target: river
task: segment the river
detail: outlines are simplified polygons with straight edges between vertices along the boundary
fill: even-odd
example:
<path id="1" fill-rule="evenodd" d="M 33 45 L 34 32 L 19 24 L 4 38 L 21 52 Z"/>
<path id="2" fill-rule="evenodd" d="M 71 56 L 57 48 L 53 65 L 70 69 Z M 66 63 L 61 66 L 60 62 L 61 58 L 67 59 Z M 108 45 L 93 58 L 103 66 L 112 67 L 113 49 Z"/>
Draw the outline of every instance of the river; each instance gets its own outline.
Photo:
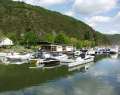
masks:
<path id="1" fill-rule="evenodd" d="M 30 69 L 25 65 L 18 66 L 14 65 L 7 66 L 1 65 L 0 66 L 0 95 L 120 95 L 120 56 L 112 55 L 114 56 L 97 56 L 96 61 L 92 63 L 86 64 L 86 69 L 84 68 L 75 68 L 69 69 L 66 67 L 59 67 L 51 69 L 43 69 L 45 70 L 37 69 Z"/>

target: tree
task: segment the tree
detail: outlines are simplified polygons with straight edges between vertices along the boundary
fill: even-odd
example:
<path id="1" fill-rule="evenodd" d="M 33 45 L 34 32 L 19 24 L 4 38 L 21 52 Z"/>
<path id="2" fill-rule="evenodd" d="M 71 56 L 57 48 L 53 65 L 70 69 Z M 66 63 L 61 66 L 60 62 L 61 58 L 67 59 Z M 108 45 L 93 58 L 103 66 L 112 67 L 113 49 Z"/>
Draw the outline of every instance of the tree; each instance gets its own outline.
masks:
<path id="1" fill-rule="evenodd" d="M 91 38 L 91 33 L 88 31 L 86 31 L 84 35 L 84 39 L 86 40 L 90 40 Z"/>
<path id="2" fill-rule="evenodd" d="M 16 33 L 8 33 L 7 36 L 9 38 L 16 44 L 18 45 L 19 43 L 20 45 L 19 40 L 20 38 L 16 36 Z"/>
<path id="3" fill-rule="evenodd" d="M 58 34 L 55 38 L 55 42 L 54 40 L 55 43 L 64 44 L 68 44 L 69 42 L 69 37 L 64 34 L 65 33 L 62 33 Z"/>
<path id="4" fill-rule="evenodd" d="M 82 48 L 82 41 L 78 40 L 76 46 L 76 48 L 79 48 L 77 49 Z"/>
<path id="5" fill-rule="evenodd" d="M 38 44 L 36 43 L 40 40 L 39 39 L 38 35 L 34 32 L 25 32 L 23 36 L 23 41 L 22 42 L 23 44 L 29 46 L 27 47 L 33 46 Z"/>
<path id="6" fill-rule="evenodd" d="M 74 45 L 75 47 L 77 44 L 78 40 L 76 38 L 72 37 L 71 39 L 70 37 L 70 44 Z"/>
<path id="7" fill-rule="evenodd" d="M 53 43 L 55 38 L 55 36 L 53 34 L 49 33 L 47 33 L 47 34 L 43 36 L 43 40 L 49 42 Z"/>

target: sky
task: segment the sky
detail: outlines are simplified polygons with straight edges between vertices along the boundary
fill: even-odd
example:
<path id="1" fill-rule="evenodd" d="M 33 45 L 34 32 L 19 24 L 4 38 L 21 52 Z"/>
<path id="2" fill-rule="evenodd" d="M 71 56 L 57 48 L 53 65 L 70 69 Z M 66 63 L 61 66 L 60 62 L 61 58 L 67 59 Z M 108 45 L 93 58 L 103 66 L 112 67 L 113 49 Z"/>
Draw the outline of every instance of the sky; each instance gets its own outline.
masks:
<path id="1" fill-rule="evenodd" d="M 31 5 L 40 6 L 46 8 L 50 10 L 56 11 L 66 15 L 71 16 L 79 20 L 81 20 L 88 24 L 94 29 L 97 31 L 107 34 L 120 34 L 120 0 L 12 0 L 15 1 L 21 1 Z"/>

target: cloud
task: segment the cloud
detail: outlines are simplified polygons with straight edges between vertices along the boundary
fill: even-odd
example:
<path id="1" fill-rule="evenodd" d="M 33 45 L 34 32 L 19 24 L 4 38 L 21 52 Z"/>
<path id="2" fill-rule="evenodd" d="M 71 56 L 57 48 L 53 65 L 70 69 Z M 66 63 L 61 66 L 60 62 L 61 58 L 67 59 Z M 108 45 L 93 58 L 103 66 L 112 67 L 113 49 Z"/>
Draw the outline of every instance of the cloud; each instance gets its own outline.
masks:
<path id="1" fill-rule="evenodd" d="M 117 4 L 117 0 L 75 0 L 73 7 L 74 11 L 79 12 L 81 14 L 88 15 L 102 13 L 110 10 L 114 8 L 114 6 L 115 8 Z"/>
<path id="2" fill-rule="evenodd" d="M 112 18 L 107 16 L 93 16 L 90 18 L 86 18 L 87 23 L 92 26 L 94 27 L 95 26 L 98 24 L 105 23 L 109 22 Z"/>
<path id="3" fill-rule="evenodd" d="M 15 1 L 20 1 L 21 3 L 21 1 L 26 3 L 29 4 L 39 6 L 45 6 L 43 7 L 48 6 L 55 5 L 62 4 L 66 2 L 66 0 L 12 0 Z"/>
<path id="4" fill-rule="evenodd" d="M 106 16 L 95 16 L 93 17 L 88 21 L 93 22 L 106 22 L 110 21 L 111 17 L 106 17 L 108 16 L 104 17 Z"/>
<path id="5" fill-rule="evenodd" d="M 68 11 L 64 13 L 65 15 L 72 16 L 72 17 L 76 15 L 75 14 L 73 11 Z"/>
<path id="6" fill-rule="evenodd" d="M 113 34 L 117 34 L 115 33 L 120 34 L 120 12 L 118 12 L 115 16 L 109 17 L 111 16 L 93 16 L 89 18 L 90 17 L 86 18 L 86 20 L 85 21 L 91 26 L 96 29 L 100 31 L 101 31 L 102 29 L 103 33 Z"/>

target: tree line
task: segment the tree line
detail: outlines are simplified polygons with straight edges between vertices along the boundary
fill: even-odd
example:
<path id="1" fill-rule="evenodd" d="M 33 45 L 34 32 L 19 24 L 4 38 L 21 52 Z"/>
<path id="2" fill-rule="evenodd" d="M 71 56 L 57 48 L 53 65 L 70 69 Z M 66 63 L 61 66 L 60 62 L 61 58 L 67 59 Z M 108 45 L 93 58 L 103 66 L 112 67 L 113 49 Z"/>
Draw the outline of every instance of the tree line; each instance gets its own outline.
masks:
<path id="1" fill-rule="evenodd" d="M 26 32 L 22 33 L 20 38 L 17 38 L 14 33 L 9 34 L 8 37 L 12 39 L 13 40 L 15 44 L 27 46 L 28 47 L 33 46 L 37 46 L 39 42 L 43 42 L 41 41 L 46 42 L 52 43 L 63 44 L 67 44 L 72 45 L 78 48 L 87 47 L 94 47 L 95 45 L 95 41 L 93 40 L 81 40 L 74 37 L 71 37 L 62 32 L 61 32 L 57 34 L 47 33 L 41 36 L 42 37 L 38 36 L 38 34 L 34 32 L 29 31 L 31 32 Z"/>

